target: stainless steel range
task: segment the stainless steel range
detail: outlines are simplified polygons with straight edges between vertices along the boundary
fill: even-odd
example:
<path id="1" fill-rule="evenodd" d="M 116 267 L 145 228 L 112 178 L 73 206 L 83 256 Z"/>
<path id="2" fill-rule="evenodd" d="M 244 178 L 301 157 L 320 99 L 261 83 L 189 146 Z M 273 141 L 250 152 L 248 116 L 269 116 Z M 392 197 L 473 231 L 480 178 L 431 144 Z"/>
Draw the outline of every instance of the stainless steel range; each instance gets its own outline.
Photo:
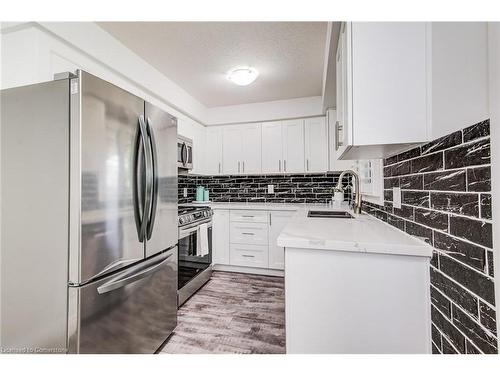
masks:
<path id="1" fill-rule="evenodd" d="M 210 207 L 206 206 L 178 206 L 178 213 L 179 236 L 178 281 L 178 305 L 180 306 L 211 278 L 212 270 L 212 211 Z"/>

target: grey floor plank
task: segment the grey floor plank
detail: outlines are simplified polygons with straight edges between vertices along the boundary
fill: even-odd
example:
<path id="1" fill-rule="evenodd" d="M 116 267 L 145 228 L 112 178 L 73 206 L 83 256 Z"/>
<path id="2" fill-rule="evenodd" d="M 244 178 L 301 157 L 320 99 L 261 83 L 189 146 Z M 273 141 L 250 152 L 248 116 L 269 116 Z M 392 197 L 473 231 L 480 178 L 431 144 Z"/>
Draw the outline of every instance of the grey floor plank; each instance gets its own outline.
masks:
<path id="1" fill-rule="evenodd" d="M 179 354 L 249 354 L 253 353 L 264 354 L 285 354 L 285 322 L 284 283 L 283 278 L 266 276 L 224 272 L 214 272 L 210 281 L 183 305 L 178 311 L 178 324 L 170 339 L 160 353 Z"/>

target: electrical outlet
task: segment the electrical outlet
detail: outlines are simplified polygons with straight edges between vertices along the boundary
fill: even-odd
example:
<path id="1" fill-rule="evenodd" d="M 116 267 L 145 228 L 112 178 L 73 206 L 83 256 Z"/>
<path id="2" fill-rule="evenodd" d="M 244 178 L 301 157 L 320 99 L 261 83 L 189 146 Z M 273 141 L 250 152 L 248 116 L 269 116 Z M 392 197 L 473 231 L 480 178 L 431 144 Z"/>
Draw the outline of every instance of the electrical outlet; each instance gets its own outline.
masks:
<path id="1" fill-rule="evenodd" d="M 274 194 L 274 185 L 268 185 L 268 194 Z"/>
<path id="2" fill-rule="evenodd" d="M 186 198 L 187 196 L 187 188 L 183 188 L 183 197 Z"/>
<path id="3" fill-rule="evenodd" d="M 401 191 L 400 187 L 393 187 L 393 207 L 398 209 L 401 208 Z"/>

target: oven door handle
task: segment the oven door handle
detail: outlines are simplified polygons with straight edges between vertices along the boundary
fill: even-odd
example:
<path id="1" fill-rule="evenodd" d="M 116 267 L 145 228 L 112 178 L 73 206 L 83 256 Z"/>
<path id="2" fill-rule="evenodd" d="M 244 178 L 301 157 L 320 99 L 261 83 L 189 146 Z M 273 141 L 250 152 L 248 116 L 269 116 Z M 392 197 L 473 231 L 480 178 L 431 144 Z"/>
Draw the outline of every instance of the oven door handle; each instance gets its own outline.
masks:
<path id="1" fill-rule="evenodd" d="M 196 225 L 186 228 L 180 228 L 179 231 L 179 239 L 182 239 L 197 231 L 200 224 L 204 224 L 202 223 L 198 224 L 198 222 Z M 208 228 L 212 228 L 212 222 L 210 221 L 206 222 L 204 222 L 208 224 Z"/>

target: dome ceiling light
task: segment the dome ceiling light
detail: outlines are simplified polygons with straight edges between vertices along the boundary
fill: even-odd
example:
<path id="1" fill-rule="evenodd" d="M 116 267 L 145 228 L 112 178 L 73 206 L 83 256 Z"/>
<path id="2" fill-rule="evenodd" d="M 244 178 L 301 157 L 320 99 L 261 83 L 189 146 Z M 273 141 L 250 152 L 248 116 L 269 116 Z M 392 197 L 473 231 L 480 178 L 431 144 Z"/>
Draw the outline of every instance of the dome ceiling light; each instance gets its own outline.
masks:
<path id="1" fill-rule="evenodd" d="M 227 79 L 240 86 L 246 86 L 250 84 L 255 81 L 259 74 L 257 70 L 251 67 L 239 67 L 231 70 L 227 75 Z"/>

